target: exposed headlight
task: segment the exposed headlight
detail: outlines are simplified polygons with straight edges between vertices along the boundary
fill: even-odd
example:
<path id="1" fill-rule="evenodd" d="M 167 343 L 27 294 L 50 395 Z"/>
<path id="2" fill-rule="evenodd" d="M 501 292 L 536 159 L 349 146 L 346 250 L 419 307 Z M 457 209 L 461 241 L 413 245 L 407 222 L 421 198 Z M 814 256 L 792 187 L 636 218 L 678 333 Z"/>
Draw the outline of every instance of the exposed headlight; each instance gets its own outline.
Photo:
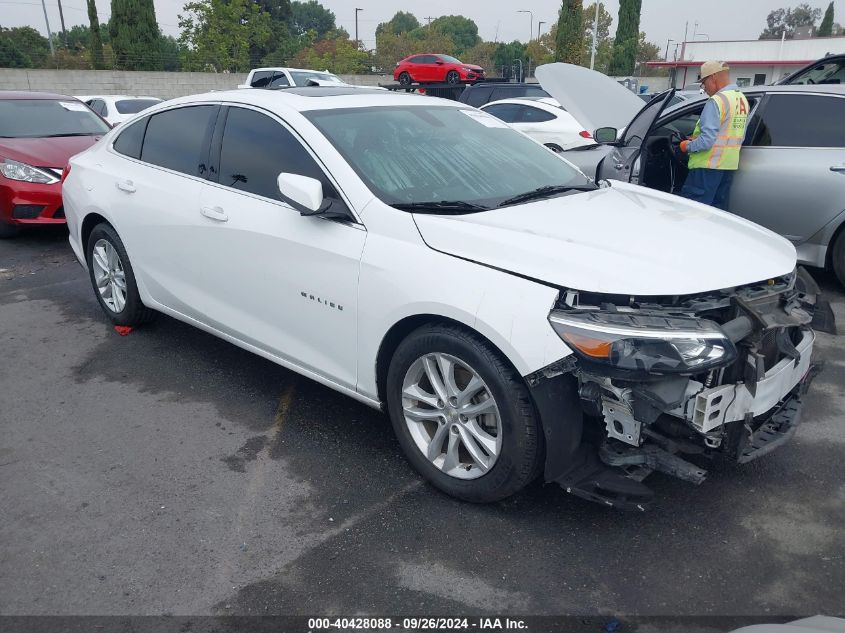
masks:
<path id="1" fill-rule="evenodd" d="M 477 72 L 476 70 L 471 68 L 465 67 L 461 67 L 461 71 L 462 70 L 465 72 L 471 72 L 473 73 Z"/>
<path id="2" fill-rule="evenodd" d="M 572 313 L 554 310 L 549 316 L 550 323 L 559 336 L 584 360 L 606 364 L 617 369 L 653 373 L 696 373 L 729 363 L 736 358 L 736 348 L 721 329 L 714 322 L 693 318 L 650 316 L 606 312 Z"/>
<path id="3" fill-rule="evenodd" d="M 59 182 L 60 179 L 50 172 L 34 167 L 24 163 L 7 158 L 0 162 L 0 171 L 7 179 L 42 184 L 53 184 Z"/>

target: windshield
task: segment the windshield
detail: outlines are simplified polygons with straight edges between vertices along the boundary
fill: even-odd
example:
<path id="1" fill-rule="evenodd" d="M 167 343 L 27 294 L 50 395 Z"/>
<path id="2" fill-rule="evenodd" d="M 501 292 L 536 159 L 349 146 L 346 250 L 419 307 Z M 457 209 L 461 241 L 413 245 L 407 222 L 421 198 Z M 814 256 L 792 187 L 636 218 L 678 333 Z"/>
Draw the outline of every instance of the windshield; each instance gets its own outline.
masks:
<path id="1" fill-rule="evenodd" d="M 119 114 L 132 114 L 140 112 L 160 102 L 158 99 L 124 99 L 116 102 L 116 108 Z"/>
<path id="2" fill-rule="evenodd" d="M 456 201 L 480 206 L 482 210 L 493 207 L 519 194 L 549 186 L 585 186 L 590 182 L 581 172 L 546 148 L 524 136 L 490 115 L 473 109 L 421 105 L 319 110 L 304 113 L 338 150 L 373 192 L 384 202 L 391 205 Z"/>
<path id="3" fill-rule="evenodd" d="M 798 84 L 802 85 L 817 84 L 840 84 L 845 83 L 845 61 L 840 60 L 821 63 L 799 74 L 787 82 L 790 84 Z"/>
<path id="4" fill-rule="evenodd" d="M 439 55 L 439 58 L 443 60 L 444 62 L 451 63 L 460 64 L 464 62 L 462 62 L 456 58 L 448 55 Z"/>
<path id="5" fill-rule="evenodd" d="M 77 101 L 39 100 L 16 100 L 0 100 L 0 137 L 9 138 L 30 138 L 60 136 L 99 135 L 107 133 L 110 128 L 83 103 Z"/>
<path id="6" fill-rule="evenodd" d="M 290 71 L 290 73 L 296 86 L 306 86 L 310 79 L 338 84 L 343 84 L 344 82 L 334 74 L 325 72 L 309 71 Z"/>

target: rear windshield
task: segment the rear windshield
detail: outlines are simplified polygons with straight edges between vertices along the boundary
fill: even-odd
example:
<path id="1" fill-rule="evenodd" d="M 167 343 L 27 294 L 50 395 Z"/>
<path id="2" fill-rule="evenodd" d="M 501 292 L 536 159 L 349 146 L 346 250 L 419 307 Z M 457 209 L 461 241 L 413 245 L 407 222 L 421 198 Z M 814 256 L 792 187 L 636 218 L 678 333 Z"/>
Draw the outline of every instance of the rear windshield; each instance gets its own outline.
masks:
<path id="1" fill-rule="evenodd" d="M 84 104 L 78 101 L 40 100 L 27 100 L 0 100 L 0 138 L 27 138 L 73 136 L 99 135 L 107 133 L 110 128 Z"/>
<path id="2" fill-rule="evenodd" d="M 116 102 L 116 108 L 119 114 L 132 114 L 137 113 L 159 103 L 160 101 L 156 99 L 124 99 Z"/>

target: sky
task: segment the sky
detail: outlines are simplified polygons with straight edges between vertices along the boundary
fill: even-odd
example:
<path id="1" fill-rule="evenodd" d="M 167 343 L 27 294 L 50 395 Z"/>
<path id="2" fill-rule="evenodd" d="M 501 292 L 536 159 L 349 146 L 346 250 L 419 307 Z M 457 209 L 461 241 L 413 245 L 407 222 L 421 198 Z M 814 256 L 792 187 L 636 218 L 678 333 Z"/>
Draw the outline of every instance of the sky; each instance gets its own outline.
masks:
<path id="1" fill-rule="evenodd" d="M 425 0 L 425 11 L 413 10 L 421 3 L 404 0 L 356 0 L 354 4 L 344 0 L 322 0 L 322 4 L 335 13 L 338 26 L 342 26 L 354 37 L 355 28 L 354 7 L 362 8 L 358 18 L 359 37 L 367 48 L 375 48 L 375 29 L 378 23 L 389 20 L 397 10 L 411 10 L 421 22 L 441 15 L 460 14 L 471 18 L 478 24 L 481 37 L 486 40 L 497 41 L 527 40 L 529 35 L 536 37 L 538 26 L 545 32 L 556 18 L 560 0 L 460 0 Z M 765 18 L 772 9 L 799 4 L 799 0 L 642 0 L 641 30 L 665 53 L 668 40 L 683 41 L 686 27 L 687 38 L 718 40 L 756 39 L 765 26 Z M 41 0 L 0 0 L 0 26 L 8 27 L 30 25 L 46 35 L 45 23 Z M 154 0 L 158 20 L 164 34 L 178 36 L 178 18 L 185 0 Z M 87 24 L 86 0 L 62 0 L 66 28 L 76 24 Z M 57 0 L 45 0 L 51 29 L 55 32 L 60 28 Z M 106 22 L 110 14 L 110 1 L 96 0 L 100 22 Z M 618 0 L 602 2 L 614 19 L 611 31 L 615 32 L 618 16 Z M 835 21 L 845 25 L 845 0 L 835 0 Z M 829 0 L 809 0 L 810 5 L 825 10 Z M 673 55 L 675 43 L 669 43 L 669 57 Z M 531 10 L 532 15 L 517 10 Z"/>

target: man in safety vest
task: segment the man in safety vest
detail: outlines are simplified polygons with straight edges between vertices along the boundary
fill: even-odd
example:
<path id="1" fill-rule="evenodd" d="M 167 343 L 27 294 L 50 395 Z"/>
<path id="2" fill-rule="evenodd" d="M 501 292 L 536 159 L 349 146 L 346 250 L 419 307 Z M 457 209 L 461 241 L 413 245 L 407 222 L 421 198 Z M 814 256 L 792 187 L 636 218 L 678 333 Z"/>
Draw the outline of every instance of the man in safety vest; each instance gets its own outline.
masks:
<path id="1" fill-rule="evenodd" d="M 741 147 L 745 136 L 749 107 L 747 99 L 734 83 L 730 83 L 729 68 L 723 61 L 707 61 L 701 66 L 700 75 L 701 85 L 710 97 L 704 108 L 691 138 L 680 142 L 680 151 L 689 154 L 689 173 L 681 192 L 684 197 L 726 210 L 734 173 L 738 169 Z"/>

